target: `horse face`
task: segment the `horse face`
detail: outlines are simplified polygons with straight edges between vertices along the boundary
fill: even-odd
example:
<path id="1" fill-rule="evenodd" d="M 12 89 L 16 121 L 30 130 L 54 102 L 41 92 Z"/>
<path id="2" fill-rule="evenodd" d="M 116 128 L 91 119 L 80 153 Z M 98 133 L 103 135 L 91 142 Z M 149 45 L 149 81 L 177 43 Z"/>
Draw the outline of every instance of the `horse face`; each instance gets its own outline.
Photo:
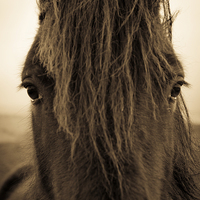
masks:
<path id="1" fill-rule="evenodd" d="M 163 29 L 159 17 L 159 6 L 151 1 L 146 3 L 131 1 L 132 10 L 123 2 L 119 5 L 127 9 L 127 13 L 115 6 L 85 3 L 80 11 L 78 6 L 71 14 L 70 8 L 78 5 L 72 4 L 67 6 L 65 2 L 62 6 L 57 2 L 53 4 L 49 3 L 49 8 L 45 3 L 41 9 L 49 9 L 44 15 L 42 10 L 40 28 L 27 57 L 22 74 L 22 84 L 26 89 L 32 101 L 32 123 L 37 165 L 36 181 L 39 188 L 47 199 L 167 199 L 178 196 L 190 194 L 193 190 L 189 182 L 189 163 L 182 156 L 190 157 L 190 138 L 187 111 L 180 93 L 182 85 L 186 84 L 183 69 L 174 52 L 171 44 Z M 182 179 L 187 173 L 187 179 Z M 100 11 L 104 8 L 104 14 Z"/>
<path id="2" fill-rule="evenodd" d="M 143 98 L 150 98 L 141 87 L 135 102 L 136 112 L 133 131 L 129 137 L 129 143 L 123 135 L 121 141 L 121 150 L 118 146 L 116 136 L 111 128 L 107 139 L 112 141 L 112 151 L 110 156 L 108 150 L 103 143 L 106 138 L 96 138 L 96 144 L 101 157 L 105 163 L 104 167 L 96 152 L 87 132 L 82 132 L 83 136 L 76 138 L 77 146 L 73 147 L 73 142 L 64 130 L 60 129 L 54 110 L 55 86 L 55 80 L 48 75 L 45 69 L 38 63 L 33 61 L 35 46 L 33 45 L 28 55 L 22 74 L 22 83 L 31 99 L 32 105 L 32 120 L 33 134 L 39 173 L 40 187 L 44 189 L 51 199 L 54 195 L 58 198 L 72 198 L 73 194 L 84 199 L 99 196 L 99 199 L 104 198 L 124 198 L 129 199 L 129 197 L 135 196 L 139 198 L 146 195 L 158 198 L 165 197 L 168 195 L 163 189 L 171 186 L 167 183 L 173 180 L 173 166 L 175 138 L 174 131 L 176 122 L 174 119 L 181 113 L 178 113 L 177 102 L 180 97 L 180 88 L 184 84 L 183 73 L 180 69 L 176 77 L 167 86 L 165 92 L 166 102 L 161 101 L 157 98 L 156 102 L 159 107 L 159 118 L 155 118 L 151 108 L 152 104 L 146 105 L 147 101 Z M 107 116 L 111 127 L 113 126 L 113 121 L 112 117 Z M 116 190 L 116 188 L 125 190 L 124 195 Z M 122 115 L 126 114 L 126 108 L 120 111 Z M 120 178 L 123 179 L 122 186 L 118 183 Z M 128 144 L 133 146 L 128 149 Z M 108 193 L 106 187 L 110 188 Z M 110 111 L 107 114 L 113 115 Z M 116 170 L 117 166 L 121 169 Z M 75 149 L 72 156 L 73 148 Z"/>

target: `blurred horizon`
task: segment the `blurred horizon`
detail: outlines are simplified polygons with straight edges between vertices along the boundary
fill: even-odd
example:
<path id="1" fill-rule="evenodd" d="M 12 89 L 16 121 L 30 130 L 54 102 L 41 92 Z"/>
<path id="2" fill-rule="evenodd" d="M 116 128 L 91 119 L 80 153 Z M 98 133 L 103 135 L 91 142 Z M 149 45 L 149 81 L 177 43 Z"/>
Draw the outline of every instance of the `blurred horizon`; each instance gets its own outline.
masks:
<path id="1" fill-rule="evenodd" d="M 10 0 L 0 1 L 0 42 L 1 46 L 0 51 L 1 66 L 0 71 L 1 76 L 0 81 L 0 91 L 1 95 L 0 100 L 0 116 L 8 115 L 17 116 L 29 116 L 30 101 L 25 90 L 18 91 L 17 87 L 20 83 L 20 75 L 26 55 L 32 43 L 38 27 L 38 13 L 36 0 L 18 0 L 16 1 Z M 191 84 L 191 88 L 183 88 L 183 94 L 193 123 L 200 124 L 200 92 L 199 87 L 200 83 L 199 81 L 200 67 L 198 67 L 200 63 L 200 26 L 199 24 L 200 14 L 199 10 L 200 6 L 200 0 L 174 0 L 169 2 L 171 3 L 172 14 L 178 10 L 180 11 L 174 23 L 173 30 L 173 41 L 174 47 L 185 69 L 186 81 Z"/>

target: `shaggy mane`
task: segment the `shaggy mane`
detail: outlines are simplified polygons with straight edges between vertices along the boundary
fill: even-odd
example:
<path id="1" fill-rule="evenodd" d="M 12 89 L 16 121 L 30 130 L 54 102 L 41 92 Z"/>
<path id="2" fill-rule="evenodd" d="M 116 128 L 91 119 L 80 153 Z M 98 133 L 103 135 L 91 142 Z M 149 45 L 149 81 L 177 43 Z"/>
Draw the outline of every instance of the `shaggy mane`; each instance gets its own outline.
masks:
<path id="1" fill-rule="evenodd" d="M 134 119 L 133 115 L 135 106 L 134 104 L 138 87 L 141 83 L 146 93 L 150 95 L 150 99 L 153 103 L 154 113 L 157 106 L 157 97 L 162 98 L 166 100 L 165 90 L 170 81 L 177 74 L 174 69 L 182 68 L 174 52 L 170 41 L 171 35 L 171 16 L 168 5 L 168 1 L 152 1 L 142 0 L 118 1 L 114 0 L 108 1 L 89 0 L 81 1 L 56 1 L 58 0 L 49 1 L 41 0 L 39 2 L 41 25 L 38 35 L 38 39 L 39 43 L 37 52 L 40 62 L 47 70 L 48 74 L 54 78 L 56 85 L 55 87 L 56 95 L 54 103 L 54 110 L 60 126 L 63 129 L 74 138 L 78 137 L 80 129 L 83 125 L 79 124 L 82 117 L 84 116 L 86 121 L 90 123 L 89 127 L 93 127 L 95 115 L 99 115 L 102 127 L 106 133 L 107 126 L 106 111 L 105 106 L 109 104 L 114 116 L 120 116 L 123 109 L 129 109 L 125 112 L 127 116 L 122 116 L 123 119 L 112 119 L 117 134 L 123 122 L 128 121 L 127 130 L 131 129 Z M 163 7 L 164 11 L 163 19 L 161 19 L 160 10 L 160 3 Z M 96 131 L 91 130 L 92 133 Z"/>

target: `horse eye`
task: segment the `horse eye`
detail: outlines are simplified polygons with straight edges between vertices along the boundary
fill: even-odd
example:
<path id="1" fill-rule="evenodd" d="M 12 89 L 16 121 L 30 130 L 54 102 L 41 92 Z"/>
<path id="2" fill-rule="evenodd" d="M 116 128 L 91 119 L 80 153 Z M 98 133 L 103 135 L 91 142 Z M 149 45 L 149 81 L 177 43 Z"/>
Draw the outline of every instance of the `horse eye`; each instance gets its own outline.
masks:
<path id="1" fill-rule="evenodd" d="M 27 92 L 29 96 L 32 100 L 35 100 L 39 98 L 39 95 L 36 87 L 34 86 L 28 86 L 27 88 Z"/>
<path id="2" fill-rule="evenodd" d="M 35 105 L 41 102 L 42 98 L 38 91 L 38 89 L 33 85 L 27 85 L 23 86 L 27 89 L 27 93 L 28 95 L 31 99 L 33 105 Z"/>
<path id="3" fill-rule="evenodd" d="M 180 86 L 174 86 L 171 92 L 171 97 L 174 97 L 175 98 L 180 94 L 181 88 Z"/>
<path id="4" fill-rule="evenodd" d="M 170 100 L 175 101 L 177 98 L 181 91 L 181 86 L 184 84 L 182 82 L 178 82 L 178 83 L 174 85 L 171 91 Z"/>

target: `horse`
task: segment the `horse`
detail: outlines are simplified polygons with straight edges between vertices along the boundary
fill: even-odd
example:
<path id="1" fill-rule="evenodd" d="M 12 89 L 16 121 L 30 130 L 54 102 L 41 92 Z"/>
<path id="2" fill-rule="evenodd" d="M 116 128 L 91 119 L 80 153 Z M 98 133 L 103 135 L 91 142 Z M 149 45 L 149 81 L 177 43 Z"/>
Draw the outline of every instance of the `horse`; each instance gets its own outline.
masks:
<path id="1" fill-rule="evenodd" d="M 22 80 L 21 87 L 26 88 L 32 104 L 31 108 L 34 155 L 34 164 L 20 167 L 6 179 L 0 191 L 0 199 L 66 200 L 157 200 L 200 199 L 200 193 L 196 177 L 199 169 L 196 163 L 196 151 L 193 145 L 190 118 L 181 91 L 181 86 L 188 86 L 181 62 L 176 54 L 172 44 L 172 25 L 174 18 L 170 10 L 169 0 L 52 0 L 39 0 L 39 27 L 33 43 L 28 53 L 22 72 Z"/>

